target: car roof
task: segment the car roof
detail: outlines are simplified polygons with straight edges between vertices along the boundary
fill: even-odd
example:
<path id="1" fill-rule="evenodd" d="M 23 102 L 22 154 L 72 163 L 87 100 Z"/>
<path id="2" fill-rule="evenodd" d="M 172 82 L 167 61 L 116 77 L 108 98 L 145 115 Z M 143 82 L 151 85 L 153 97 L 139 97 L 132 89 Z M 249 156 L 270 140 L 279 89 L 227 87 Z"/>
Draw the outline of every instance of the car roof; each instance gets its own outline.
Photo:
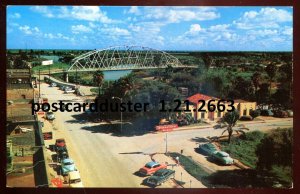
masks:
<path id="1" fill-rule="evenodd" d="M 159 170 L 155 172 L 158 173 L 164 173 L 172 170 L 168 169 L 161 168 L 163 169 L 159 169 Z"/>
<path id="2" fill-rule="evenodd" d="M 145 164 L 148 166 L 152 166 L 151 167 L 155 165 L 159 164 L 159 163 L 152 161 Z"/>
<path id="3" fill-rule="evenodd" d="M 79 171 L 73 171 L 69 172 L 69 174 L 70 178 L 75 179 L 79 179 L 80 178 L 80 174 Z"/>
<path id="4" fill-rule="evenodd" d="M 69 162 L 73 163 L 74 161 L 72 159 L 69 158 L 61 160 L 65 163 L 65 162 Z"/>
<path id="5" fill-rule="evenodd" d="M 230 156 L 229 155 L 229 154 L 223 151 L 219 151 L 219 152 L 216 153 L 220 155 L 224 157 Z"/>

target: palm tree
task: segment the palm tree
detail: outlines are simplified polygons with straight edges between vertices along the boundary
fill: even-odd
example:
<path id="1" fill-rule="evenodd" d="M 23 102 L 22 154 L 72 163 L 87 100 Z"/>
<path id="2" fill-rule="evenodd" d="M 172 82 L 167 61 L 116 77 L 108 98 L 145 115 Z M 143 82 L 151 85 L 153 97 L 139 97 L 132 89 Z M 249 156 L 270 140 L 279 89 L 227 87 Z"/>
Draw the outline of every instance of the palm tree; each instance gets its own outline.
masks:
<path id="1" fill-rule="evenodd" d="M 269 77 L 270 85 L 270 96 L 271 94 L 271 88 L 272 82 L 276 75 L 278 69 L 276 65 L 273 63 L 269 64 L 266 68 L 266 71 Z"/>
<path id="2" fill-rule="evenodd" d="M 252 75 L 251 79 L 255 89 L 255 93 L 256 99 L 257 101 L 257 94 L 258 88 L 260 84 L 261 80 L 261 74 L 260 72 L 256 72 Z"/>
<path id="3" fill-rule="evenodd" d="M 102 86 L 104 79 L 104 75 L 102 71 L 98 70 L 99 71 L 94 72 L 93 76 L 93 80 L 94 84 L 98 86 L 99 94 L 100 97 L 100 87 Z"/>
<path id="4" fill-rule="evenodd" d="M 244 127 L 240 127 L 236 129 L 232 128 L 236 125 L 236 123 L 239 118 L 239 113 L 235 111 L 231 112 L 227 112 L 222 119 L 221 122 L 226 123 L 227 123 L 227 128 L 223 131 L 221 135 L 222 135 L 226 132 L 228 132 L 228 143 L 230 143 L 233 132 L 236 132 L 238 135 L 240 132 L 244 134 L 246 133 L 242 130 L 249 130 L 249 129 Z"/>

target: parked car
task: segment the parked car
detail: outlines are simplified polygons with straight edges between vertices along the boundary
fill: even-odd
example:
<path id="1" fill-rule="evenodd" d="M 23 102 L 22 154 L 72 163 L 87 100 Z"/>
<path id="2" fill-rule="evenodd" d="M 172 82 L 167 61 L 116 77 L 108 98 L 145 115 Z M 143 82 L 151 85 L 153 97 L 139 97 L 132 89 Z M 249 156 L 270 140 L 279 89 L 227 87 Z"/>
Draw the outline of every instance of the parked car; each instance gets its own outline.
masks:
<path id="1" fill-rule="evenodd" d="M 64 90 L 64 93 L 74 93 L 74 90 L 72 88 L 68 87 L 67 86 Z"/>
<path id="2" fill-rule="evenodd" d="M 63 86 L 60 86 L 60 90 L 63 90 L 64 92 L 65 86 L 61 85 Z"/>
<path id="3" fill-rule="evenodd" d="M 79 171 L 71 171 L 73 172 L 69 172 L 68 177 L 68 182 L 70 187 L 75 188 L 82 188 L 83 186 L 80 176 L 80 175 Z"/>
<path id="4" fill-rule="evenodd" d="M 254 119 L 250 116 L 244 115 L 245 116 L 241 116 L 239 120 L 244 121 L 251 121 Z"/>
<path id="5" fill-rule="evenodd" d="M 53 112 L 46 112 L 46 119 L 49 120 L 54 120 L 55 118 L 55 116 Z"/>
<path id="6" fill-rule="evenodd" d="M 58 154 L 58 152 L 67 151 L 66 147 L 66 143 L 64 139 L 62 138 L 60 139 L 56 139 L 55 146 L 55 150 Z"/>
<path id="7" fill-rule="evenodd" d="M 67 149 L 59 149 L 57 153 L 57 161 L 60 162 L 64 159 L 70 158 L 69 157 Z"/>
<path id="8" fill-rule="evenodd" d="M 51 83 L 51 87 L 56 87 L 58 85 L 55 83 Z"/>
<path id="9" fill-rule="evenodd" d="M 274 111 L 274 117 L 285 118 L 289 117 L 288 116 L 288 112 L 281 110 L 278 110 Z"/>
<path id="10" fill-rule="evenodd" d="M 175 171 L 174 170 L 166 169 L 161 169 L 157 171 L 151 176 L 152 177 L 147 178 L 146 183 L 153 186 L 157 186 L 160 185 L 169 179 L 170 177 L 175 175 Z"/>
<path id="11" fill-rule="evenodd" d="M 291 110 L 287 110 L 288 116 L 289 117 L 293 117 L 293 111 Z"/>
<path id="12" fill-rule="evenodd" d="M 198 149 L 201 151 L 202 151 L 206 154 L 211 155 L 218 151 L 215 145 L 211 143 L 208 143 L 204 144 L 200 144 Z"/>
<path id="13" fill-rule="evenodd" d="M 153 174 L 160 169 L 165 169 L 168 167 L 164 164 L 160 164 L 157 162 L 152 162 L 154 161 L 146 163 L 146 165 L 144 167 L 140 168 L 139 173 L 145 176 Z"/>
<path id="14" fill-rule="evenodd" d="M 73 160 L 69 158 L 65 158 L 67 159 L 63 159 L 61 162 L 61 173 L 64 177 L 65 176 L 70 172 L 78 170 L 77 169 L 75 165 Z"/>
<path id="15" fill-rule="evenodd" d="M 261 116 L 273 116 L 274 115 L 272 111 L 270 110 L 261 110 Z"/>
<path id="16" fill-rule="evenodd" d="M 214 153 L 213 152 L 212 156 L 215 160 L 225 165 L 230 165 L 234 163 L 234 160 L 230 157 L 228 153 L 222 151 L 218 151 Z"/>

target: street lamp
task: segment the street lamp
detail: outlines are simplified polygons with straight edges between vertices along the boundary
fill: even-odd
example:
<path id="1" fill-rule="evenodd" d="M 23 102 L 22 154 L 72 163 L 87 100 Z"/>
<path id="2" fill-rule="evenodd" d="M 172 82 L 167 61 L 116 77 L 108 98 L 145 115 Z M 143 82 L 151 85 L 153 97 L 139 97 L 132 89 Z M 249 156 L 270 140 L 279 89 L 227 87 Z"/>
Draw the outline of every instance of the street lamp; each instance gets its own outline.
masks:
<path id="1" fill-rule="evenodd" d="M 118 97 L 113 96 L 112 99 L 119 99 L 122 105 L 122 103 L 123 99 Z M 121 134 L 122 132 L 123 125 L 122 122 L 122 111 L 120 109 L 121 115 Z"/>

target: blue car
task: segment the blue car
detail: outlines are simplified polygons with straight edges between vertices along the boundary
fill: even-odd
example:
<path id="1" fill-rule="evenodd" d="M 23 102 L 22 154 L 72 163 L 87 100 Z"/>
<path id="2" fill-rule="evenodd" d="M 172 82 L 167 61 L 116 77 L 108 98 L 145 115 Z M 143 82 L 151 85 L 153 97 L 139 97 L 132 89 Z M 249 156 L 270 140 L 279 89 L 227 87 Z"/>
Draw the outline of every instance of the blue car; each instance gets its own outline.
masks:
<path id="1" fill-rule="evenodd" d="M 73 160 L 69 158 L 65 159 L 64 158 L 61 162 L 61 174 L 64 176 L 68 175 L 68 173 L 73 171 L 77 171 L 77 169 L 75 165 Z"/>

